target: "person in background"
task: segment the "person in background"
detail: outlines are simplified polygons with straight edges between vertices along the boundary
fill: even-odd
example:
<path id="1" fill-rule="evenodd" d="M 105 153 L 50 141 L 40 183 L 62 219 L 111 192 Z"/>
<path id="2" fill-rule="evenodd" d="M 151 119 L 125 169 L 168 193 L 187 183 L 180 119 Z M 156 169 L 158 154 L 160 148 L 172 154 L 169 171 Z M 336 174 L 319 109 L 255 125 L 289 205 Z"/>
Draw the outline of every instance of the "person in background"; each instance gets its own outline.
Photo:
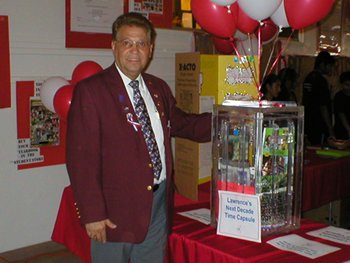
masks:
<path id="1" fill-rule="evenodd" d="M 276 74 L 270 73 L 272 74 L 270 74 L 264 78 L 261 88 L 261 93 L 263 94 L 262 99 L 263 100 L 272 101 L 276 101 L 278 97 L 279 96 L 281 83 L 280 80 Z"/>
<path id="2" fill-rule="evenodd" d="M 298 75 L 296 71 L 294 69 L 290 68 L 284 68 L 279 72 L 278 76 L 281 82 L 281 91 L 278 96 L 277 99 L 279 101 L 291 101 L 296 103 L 297 102 L 297 98 L 295 94 L 296 84 L 297 86 Z"/>
<path id="3" fill-rule="evenodd" d="M 171 135 L 202 142 L 211 141 L 211 113 L 195 114 L 187 114 L 178 108 L 169 86 L 163 80 L 144 72 L 152 56 L 156 33 L 150 21 L 139 13 L 126 13 L 117 18 L 112 27 L 112 38 L 111 45 L 115 61 L 112 65 L 99 73 L 81 81 L 76 85 L 68 117 L 67 140 L 67 167 L 81 223 L 85 226 L 87 234 L 91 239 L 91 256 L 94 263 L 139 263 L 163 263 L 164 259 L 167 236 L 171 227 L 169 217 L 172 213 L 174 183 L 171 144 Z"/>
<path id="4" fill-rule="evenodd" d="M 323 145 L 328 138 L 335 136 L 332 123 L 332 106 L 329 85 L 325 76 L 331 73 L 335 60 L 327 51 L 321 51 L 316 58 L 313 71 L 308 74 L 305 79 L 303 85 L 303 94 L 302 105 L 304 105 L 305 118 L 304 123 L 305 143 L 311 145 Z"/>
<path id="5" fill-rule="evenodd" d="M 339 79 L 341 86 L 341 90 L 335 95 L 334 100 L 335 125 L 334 127 L 337 140 L 338 139 L 346 140 L 350 139 L 350 71 L 346 71 L 340 75 Z"/>

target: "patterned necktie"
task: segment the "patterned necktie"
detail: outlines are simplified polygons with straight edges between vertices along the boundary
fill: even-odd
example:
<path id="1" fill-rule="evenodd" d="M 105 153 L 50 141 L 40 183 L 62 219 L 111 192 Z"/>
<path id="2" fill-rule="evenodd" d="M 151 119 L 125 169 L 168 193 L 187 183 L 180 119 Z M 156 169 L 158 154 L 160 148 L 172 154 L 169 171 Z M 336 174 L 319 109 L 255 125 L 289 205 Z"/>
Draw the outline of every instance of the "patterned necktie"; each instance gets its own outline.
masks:
<path id="1" fill-rule="evenodd" d="M 141 127 L 151 160 L 152 161 L 154 174 L 156 179 L 159 179 L 162 167 L 159 150 L 157 144 L 153 130 L 151 124 L 150 118 L 144 101 L 140 93 L 139 86 L 139 80 L 132 80 L 129 84 L 133 89 L 133 97 L 135 108 L 135 112 Z"/>

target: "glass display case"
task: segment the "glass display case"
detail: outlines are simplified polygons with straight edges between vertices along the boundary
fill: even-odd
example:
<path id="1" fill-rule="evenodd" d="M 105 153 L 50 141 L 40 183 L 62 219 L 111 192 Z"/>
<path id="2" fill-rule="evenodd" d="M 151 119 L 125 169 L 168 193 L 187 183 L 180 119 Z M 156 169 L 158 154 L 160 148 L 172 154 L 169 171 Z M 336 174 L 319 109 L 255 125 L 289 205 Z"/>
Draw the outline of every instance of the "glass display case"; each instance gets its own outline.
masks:
<path id="1" fill-rule="evenodd" d="M 214 121 L 212 189 L 211 190 L 211 222 L 213 226 L 217 225 L 218 210 L 219 208 L 218 191 L 222 190 L 248 194 L 258 195 L 260 200 L 261 228 L 261 236 L 263 237 L 284 232 L 300 227 L 302 170 L 303 165 L 303 132 L 304 112 L 302 107 L 284 102 L 232 101 L 228 100 L 214 107 Z"/>

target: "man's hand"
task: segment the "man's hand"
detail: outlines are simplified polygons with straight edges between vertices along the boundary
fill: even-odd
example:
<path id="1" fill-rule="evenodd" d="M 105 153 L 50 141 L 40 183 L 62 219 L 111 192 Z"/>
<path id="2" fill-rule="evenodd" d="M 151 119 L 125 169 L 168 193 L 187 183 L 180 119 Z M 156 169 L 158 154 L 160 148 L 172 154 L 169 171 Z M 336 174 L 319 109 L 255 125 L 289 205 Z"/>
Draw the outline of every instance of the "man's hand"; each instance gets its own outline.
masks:
<path id="1" fill-rule="evenodd" d="M 85 225 L 86 230 L 89 237 L 92 239 L 96 240 L 96 241 L 105 243 L 106 241 L 106 227 L 108 227 L 112 229 L 115 229 L 117 226 L 112 222 L 108 219 L 106 219 L 101 221 L 89 223 Z"/>

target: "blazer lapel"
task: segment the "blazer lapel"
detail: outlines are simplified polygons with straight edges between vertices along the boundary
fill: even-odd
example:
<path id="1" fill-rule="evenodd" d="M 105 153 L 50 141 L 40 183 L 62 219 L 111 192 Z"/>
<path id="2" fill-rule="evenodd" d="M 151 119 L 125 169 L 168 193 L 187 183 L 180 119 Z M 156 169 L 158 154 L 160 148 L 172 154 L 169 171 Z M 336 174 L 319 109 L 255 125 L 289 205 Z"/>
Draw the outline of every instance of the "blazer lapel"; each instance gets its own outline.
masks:
<path id="1" fill-rule="evenodd" d="M 166 122 L 165 114 L 164 109 L 164 105 L 161 98 L 161 94 L 159 91 L 159 87 L 156 87 L 155 83 L 149 78 L 145 75 L 143 74 L 142 76 L 145 82 L 153 100 L 159 114 L 160 119 L 162 124 L 163 130 L 165 133 L 167 123 Z"/>

